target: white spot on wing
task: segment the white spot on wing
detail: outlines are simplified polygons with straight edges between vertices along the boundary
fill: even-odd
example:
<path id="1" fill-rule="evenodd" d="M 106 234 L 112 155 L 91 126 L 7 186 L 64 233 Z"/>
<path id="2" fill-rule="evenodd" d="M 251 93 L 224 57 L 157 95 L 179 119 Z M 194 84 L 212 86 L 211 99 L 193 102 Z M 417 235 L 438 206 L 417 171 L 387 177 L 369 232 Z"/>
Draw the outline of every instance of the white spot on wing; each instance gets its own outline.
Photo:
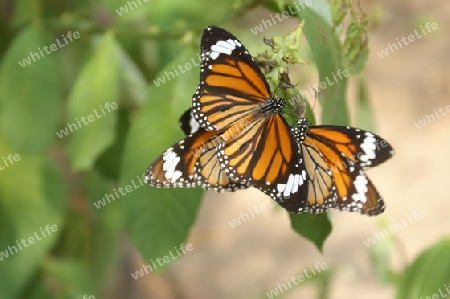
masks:
<path id="1" fill-rule="evenodd" d="M 298 174 L 290 174 L 286 183 L 287 184 L 279 184 L 277 185 L 277 189 L 278 193 L 283 193 L 283 197 L 288 197 L 292 194 L 294 194 L 298 192 L 299 186 L 303 185 L 303 180 L 304 182 L 302 175 Z"/>
<path id="2" fill-rule="evenodd" d="M 358 175 L 353 183 L 357 192 L 352 195 L 352 200 L 357 201 L 364 203 L 367 201 L 366 194 L 368 190 L 367 186 L 368 182 L 367 178 L 366 177 L 362 172 L 360 175 Z"/>
<path id="3" fill-rule="evenodd" d="M 235 46 L 241 46 L 240 42 L 233 40 L 229 39 L 225 41 L 223 40 L 218 41 L 216 44 L 211 46 L 211 52 L 209 53 L 209 57 L 214 60 L 221 54 L 231 55 L 232 51 L 237 47 Z"/>
<path id="4" fill-rule="evenodd" d="M 164 162 L 163 166 L 163 170 L 165 171 L 164 177 L 173 183 L 181 177 L 182 173 L 181 171 L 177 170 L 175 170 L 177 166 L 180 161 L 180 157 L 174 152 L 172 148 L 171 148 L 166 151 L 166 152 L 163 157 Z"/>
<path id="5" fill-rule="evenodd" d="M 302 179 L 301 176 L 297 175 L 296 175 L 294 179 L 292 191 L 292 193 L 296 193 L 298 191 L 299 183 L 300 179 Z"/>
<path id="6" fill-rule="evenodd" d="M 217 46 L 220 46 L 228 49 L 232 51 L 233 50 L 234 50 L 236 46 L 234 42 L 235 41 L 229 40 L 225 41 L 221 40 L 216 43 Z"/>
<path id="7" fill-rule="evenodd" d="M 195 119 L 191 114 L 191 117 L 189 123 L 189 124 L 191 128 L 190 134 L 192 134 L 198 131 L 200 127 L 199 123 L 195 120 Z"/>
<path id="8" fill-rule="evenodd" d="M 363 150 L 365 155 L 360 156 L 360 160 L 366 162 L 364 161 L 375 159 L 376 155 L 375 151 L 376 149 L 376 140 L 373 134 L 367 132 L 365 133 L 366 137 L 364 139 L 362 145 L 361 143 L 361 147 Z"/>

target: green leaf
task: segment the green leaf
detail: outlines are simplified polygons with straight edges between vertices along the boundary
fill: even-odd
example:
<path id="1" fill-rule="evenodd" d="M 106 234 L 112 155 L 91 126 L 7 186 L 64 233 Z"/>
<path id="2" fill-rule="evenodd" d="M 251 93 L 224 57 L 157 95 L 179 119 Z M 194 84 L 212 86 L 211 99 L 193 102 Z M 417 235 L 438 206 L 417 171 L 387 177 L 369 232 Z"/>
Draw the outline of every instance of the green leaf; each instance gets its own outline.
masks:
<path id="1" fill-rule="evenodd" d="M 33 298 L 37 298 L 41 299 L 48 298 L 53 298 L 55 297 L 52 292 L 53 291 L 48 288 L 46 281 L 47 278 L 42 271 L 38 271 L 34 277 L 33 281 L 29 282 L 26 289 L 21 291 L 21 294 L 19 298 L 25 298 L 23 299 Z"/>
<path id="2" fill-rule="evenodd" d="M 189 231 L 195 220 L 197 211 L 201 201 L 202 191 L 198 189 L 158 189 L 145 185 L 141 187 L 143 174 L 152 161 L 171 145 L 180 140 L 183 136 L 178 126 L 178 120 L 180 116 L 191 104 L 191 97 L 195 90 L 198 83 L 199 72 L 197 55 L 191 51 L 187 50 L 158 73 L 157 78 L 165 78 L 165 83 L 160 82 L 159 86 L 153 83 L 149 90 L 147 99 L 133 120 L 127 141 L 122 168 L 121 187 L 134 183 L 140 186 L 124 197 L 123 201 L 126 207 L 128 227 L 130 238 L 147 261 L 165 256 L 176 247 L 185 242 Z M 173 71 L 173 66 L 184 65 L 189 62 L 196 67 L 184 73 L 179 72 L 179 76 L 168 81 L 165 76 L 166 72 Z M 163 269 L 158 267 L 157 271 Z"/>
<path id="3" fill-rule="evenodd" d="M 122 202 L 119 201 L 102 209 L 97 209 L 91 204 L 89 205 L 92 222 L 89 234 L 90 241 L 89 256 L 89 271 L 95 279 L 95 290 L 92 294 L 98 295 L 103 293 L 111 280 L 114 279 L 113 275 L 118 265 L 120 255 L 121 243 L 121 233 L 123 228 L 125 213 Z M 86 176 L 85 181 L 87 188 L 87 192 L 91 202 L 101 199 L 105 194 L 112 193 L 111 187 L 107 180 L 95 172 L 91 172 Z"/>
<path id="4" fill-rule="evenodd" d="M 148 87 L 147 88 L 147 83 L 144 75 L 136 64 L 128 54 L 122 47 L 118 47 L 119 55 L 119 60 L 121 72 L 120 73 L 120 78 L 121 86 L 124 92 L 125 96 L 124 95 L 125 100 L 131 102 L 132 105 L 141 104 L 145 99 Z"/>
<path id="5" fill-rule="evenodd" d="M 34 27 L 27 27 L 16 36 L 4 57 L 0 70 L 0 103 L 1 107 L 0 114 L 0 128 L 10 144 L 23 152 L 42 152 L 54 138 L 60 116 L 62 91 L 58 66 L 57 54 L 47 49 L 51 54 L 46 54 L 43 47 L 45 44 L 48 48 L 55 42 L 48 33 Z M 31 52 L 35 61 L 30 57 Z M 65 49 L 58 49 L 59 52 Z"/>
<path id="6" fill-rule="evenodd" d="M 48 161 L 34 155 L 20 154 L 20 160 L 6 167 L 0 171 L 0 205 L 3 217 L 0 218 L 0 254 L 3 254 L 3 259 L 0 263 L 0 280 L 2 284 L 0 291 L 0 298 L 15 298 L 24 287 L 37 269 L 45 255 L 49 252 L 62 229 L 61 228 L 65 196 L 65 190 L 60 174 Z M 0 156 L 4 157 L 15 153 L 2 136 L 0 136 Z M 22 242 L 22 238 L 26 242 L 19 247 L 18 242 Z M 48 232 L 44 229 L 49 228 Z"/>
<path id="7" fill-rule="evenodd" d="M 366 23 L 362 22 L 362 24 L 356 20 L 352 20 L 349 25 L 347 29 L 346 38 L 343 47 L 345 55 L 344 58 L 344 62 L 345 68 L 349 70 L 353 74 L 359 73 L 364 69 L 369 53 L 368 44 L 367 27 Z M 365 15 L 361 18 L 368 19 Z"/>
<path id="8" fill-rule="evenodd" d="M 59 283 L 56 289 L 61 293 L 65 295 L 64 297 L 75 298 L 81 298 L 85 295 L 89 296 L 89 295 L 93 294 L 93 288 L 94 280 L 91 276 L 86 265 L 82 264 L 81 262 L 70 260 L 63 260 L 49 259 L 44 262 L 44 269 L 47 274 Z"/>
<path id="9" fill-rule="evenodd" d="M 323 252 L 323 245 L 326 239 L 330 235 L 332 228 L 332 226 L 327 213 L 319 214 L 302 213 L 300 214 L 289 214 L 291 221 L 291 227 L 298 233 L 315 244 L 319 251 Z"/>
<path id="10" fill-rule="evenodd" d="M 114 7 L 114 13 L 117 18 L 117 22 L 124 23 L 136 23 L 140 20 L 151 20 L 153 30 L 168 33 L 161 35 L 166 37 L 165 40 L 169 39 L 172 35 L 184 32 L 193 27 L 197 29 L 204 27 L 211 24 L 218 24 L 222 20 L 229 18 L 230 12 L 235 8 L 236 4 L 242 6 L 242 4 L 231 1 L 203 1 L 193 0 L 185 1 L 181 6 L 179 0 L 153 1 L 136 1 L 136 6 L 129 4 L 130 2 L 123 0 L 123 6 L 119 7 Z M 122 16 L 117 12 L 121 12 Z"/>
<path id="11" fill-rule="evenodd" d="M 352 75 L 360 72 L 364 69 L 368 56 L 368 38 L 367 33 L 369 21 L 367 16 L 361 9 L 359 1 L 339 0 L 331 0 L 331 11 L 334 27 L 339 29 L 339 31 L 346 31 L 343 46 L 343 65 Z M 344 26 L 339 26 L 348 15 L 350 16 L 348 25 Z"/>
<path id="12" fill-rule="evenodd" d="M 450 285 L 450 239 L 446 238 L 424 251 L 404 272 L 398 284 L 396 299 L 437 298 L 443 298 L 449 295 Z"/>
<path id="13" fill-rule="evenodd" d="M 349 7 L 351 5 L 349 0 L 332 0 L 330 1 L 331 5 L 331 14 L 334 25 L 336 27 L 340 25 L 348 13 Z"/>
<path id="14" fill-rule="evenodd" d="M 31 22 L 34 18 L 38 18 L 41 11 L 41 1 L 16 0 L 15 2 L 14 13 L 12 23 L 15 27 L 18 27 Z"/>
<path id="15" fill-rule="evenodd" d="M 366 82 L 364 77 L 360 76 L 358 79 L 357 84 L 358 108 L 357 116 L 357 121 L 356 119 L 357 126 L 366 130 L 372 130 L 375 126 L 373 115 L 371 112 L 372 108 L 370 104 L 368 90 Z"/>
<path id="16" fill-rule="evenodd" d="M 364 244 L 368 247 L 371 265 L 374 273 L 379 280 L 381 282 L 385 284 L 392 284 L 396 282 L 398 276 L 392 268 L 391 265 L 392 256 L 395 248 L 395 244 L 400 240 L 397 240 L 395 235 L 391 234 L 380 240 L 375 239 L 375 236 L 371 237 L 364 241 Z M 378 220 L 377 227 L 380 232 L 390 224 L 385 219 L 381 218 Z"/>
<path id="17" fill-rule="evenodd" d="M 120 168 L 122 164 L 122 160 L 126 139 L 127 134 L 130 126 L 130 119 L 129 112 L 123 109 L 119 108 L 118 113 L 118 123 L 117 128 L 116 139 L 114 143 L 106 150 L 102 154 L 98 159 L 95 166 L 95 169 L 98 169 L 103 176 L 116 182 L 118 181 L 120 173 Z"/>
<path id="18" fill-rule="evenodd" d="M 287 121 L 289 125 L 293 126 L 297 125 L 297 121 L 299 116 L 305 115 L 313 126 L 316 122 L 314 114 L 310 106 L 305 97 L 298 89 L 294 88 L 289 88 L 282 92 L 281 94 L 283 98 L 288 99 L 286 107 L 292 112 L 290 113 L 285 113 L 283 116 Z"/>
<path id="19" fill-rule="evenodd" d="M 299 10 L 297 15 L 300 21 L 305 21 L 303 32 L 309 44 L 314 60 L 319 72 L 319 80 L 317 87 L 319 94 L 319 100 L 322 105 L 322 122 L 340 125 L 347 125 L 349 122 L 349 116 L 346 97 L 347 78 L 351 73 L 344 67 L 343 60 L 343 49 L 338 37 L 335 32 L 329 3 L 323 0 L 314 0 L 311 6 L 306 6 Z M 268 8 L 278 12 L 289 11 L 289 4 L 285 4 L 283 10 L 274 5 L 266 5 Z"/>
<path id="20" fill-rule="evenodd" d="M 387 284 L 394 282 L 397 278 L 395 273 L 392 269 L 390 263 L 395 245 L 395 238 L 390 235 L 389 237 L 379 241 L 372 245 L 369 249 L 371 265 L 374 273 L 380 282 Z"/>
<path id="21" fill-rule="evenodd" d="M 346 97 L 347 77 L 344 73 L 345 69 L 342 63 L 342 47 L 335 33 L 330 20 L 326 19 L 319 13 L 325 4 L 319 1 L 314 3 L 313 7 L 317 12 L 311 8 L 307 7 L 299 11 L 299 20 L 305 20 L 305 24 L 303 31 L 308 42 L 319 72 L 319 81 L 327 86 L 319 91 L 319 99 L 322 105 L 322 123 L 330 123 L 338 125 L 344 125 L 348 124 L 349 120 Z M 323 4 L 319 6 L 318 2 Z"/>
<path id="22" fill-rule="evenodd" d="M 96 46 L 92 56 L 82 70 L 76 82 L 69 99 L 68 124 L 64 128 L 69 136 L 68 154 L 73 168 L 78 171 L 90 169 L 100 154 L 113 143 L 115 136 L 115 128 L 117 116 L 118 88 L 118 66 L 119 64 L 117 46 L 113 34 L 110 32 L 103 35 Z"/>

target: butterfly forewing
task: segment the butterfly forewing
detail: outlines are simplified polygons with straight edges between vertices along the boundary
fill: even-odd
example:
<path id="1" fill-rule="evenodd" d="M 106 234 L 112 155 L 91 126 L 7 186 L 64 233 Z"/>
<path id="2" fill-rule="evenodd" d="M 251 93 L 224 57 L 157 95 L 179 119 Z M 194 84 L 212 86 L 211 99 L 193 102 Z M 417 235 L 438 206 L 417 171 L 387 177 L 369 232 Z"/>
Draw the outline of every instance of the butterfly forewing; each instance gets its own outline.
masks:
<path id="1" fill-rule="evenodd" d="M 207 27 L 203 33 L 201 44 L 201 62 L 200 83 L 194 96 L 192 105 L 194 117 L 202 127 L 208 130 L 221 130 L 229 127 L 253 113 L 254 109 L 271 97 L 269 86 L 258 66 L 249 53 L 235 36 L 223 29 L 216 27 Z"/>
<path id="2" fill-rule="evenodd" d="M 179 120 L 179 125 L 181 129 L 186 136 L 193 134 L 198 131 L 201 130 L 205 130 L 201 128 L 199 124 L 195 119 L 192 113 L 192 109 L 190 108 L 185 111 L 182 115 Z"/>
<path id="3" fill-rule="evenodd" d="M 310 134 L 316 139 L 321 141 L 336 150 L 336 154 L 341 154 L 345 156 L 349 162 L 348 164 L 353 164 L 351 162 L 356 165 L 364 168 L 368 168 L 376 166 L 388 160 L 394 153 L 392 146 L 388 142 L 377 135 L 370 132 L 350 127 L 326 125 L 328 126 L 315 126 L 310 128 Z"/>

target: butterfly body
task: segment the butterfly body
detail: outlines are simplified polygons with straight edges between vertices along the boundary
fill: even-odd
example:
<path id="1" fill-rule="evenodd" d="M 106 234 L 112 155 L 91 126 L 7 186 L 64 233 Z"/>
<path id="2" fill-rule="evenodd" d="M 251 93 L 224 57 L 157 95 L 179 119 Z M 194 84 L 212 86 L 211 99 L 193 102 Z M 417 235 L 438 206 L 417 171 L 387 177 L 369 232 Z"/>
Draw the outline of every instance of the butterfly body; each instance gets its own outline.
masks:
<path id="1" fill-rule="evenodd" d="M 281 113 L 282 110 L 286 104 L 285 100 L 280 98 L 270 98 L 264 103 L 260 104 L 260 109 L 261 117 L 266 118 L 270 117 L 273 114 L 277 114 Z"/>

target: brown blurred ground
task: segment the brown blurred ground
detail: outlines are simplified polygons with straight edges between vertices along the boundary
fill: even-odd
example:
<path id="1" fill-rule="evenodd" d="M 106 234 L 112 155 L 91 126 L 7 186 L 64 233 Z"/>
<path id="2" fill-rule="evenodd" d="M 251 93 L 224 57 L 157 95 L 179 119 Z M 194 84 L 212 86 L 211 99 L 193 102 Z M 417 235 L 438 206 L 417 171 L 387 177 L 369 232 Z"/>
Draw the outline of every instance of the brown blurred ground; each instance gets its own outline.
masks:
<path id="1" fill-rule="evenodd" d="M 240 191 L 234 194 L 207 194 L 189 239 L 195 249 L 174 263 L 166 272 L 157 277 L 149 275 L 128 286 L 137 291 L 126 298 L 266 298 L 265 293 L 318 262 L 325 262 L 336 271 L 331 287 L 332 299 L 394 298 L 395 289 L 384 285 L 374 276 L 369 263 L 369 250 L 362 242 L 380 230 L 380 223 L 393 224 L 415 211 L 424 211 L 425 217 L 394 234 L 402 245 L 395 249 L 393 264 L 396 269 L 401 269 L 420 252 L 444 236 L 449 234 L 450 222 L 448 209 L 450 200 L 448 151 L 450 144 L 450 114 L 419 130 L 413 124 L 439 108 L 450 104 L 450 46 L 449 31 L 450 3 L 446 1 L 391 1 L 385 0 L 381 2 L 384 18 L 378 29 L 370 34 L 370 46 L 371 52 L 366 70 L 367 79 L 377 124 L 376 132 L 391 142 L 395 146 L 396 154 L 392 160 L 368 172 L 370 177 L 384 197 L 388 208 L 381 217 L 371 218 L 349 213 L 333 212 L 333 232 L 325 244 L 324 254 L 320 254 L 312 244 L 298 236 L 291 230 L 287 214 L 283 211 L 271 209 L 235 228 L 227 223 L 254 206 L 266 202 L 266 197 L 257 190 Z M 440 29 L 381 59 L 375 53 L 402 36 L 406 36 L 418 29 L 423 20 L 436 21 Z M 316 290 L 313 284 L 302 283 L 301 287 L 294 288 L 286 298 L 315 298 Z M 268 13 L 261 9 L 251 14 L 248 26 L 255 26 Z M 143 262 L 135 258 L 129 267 L 130 272 L 138 269 Z M 370 12 L 371 2 L 365 1 L 363 7 Z M 285 23 L 288 27 L 294 23 Z"/>

